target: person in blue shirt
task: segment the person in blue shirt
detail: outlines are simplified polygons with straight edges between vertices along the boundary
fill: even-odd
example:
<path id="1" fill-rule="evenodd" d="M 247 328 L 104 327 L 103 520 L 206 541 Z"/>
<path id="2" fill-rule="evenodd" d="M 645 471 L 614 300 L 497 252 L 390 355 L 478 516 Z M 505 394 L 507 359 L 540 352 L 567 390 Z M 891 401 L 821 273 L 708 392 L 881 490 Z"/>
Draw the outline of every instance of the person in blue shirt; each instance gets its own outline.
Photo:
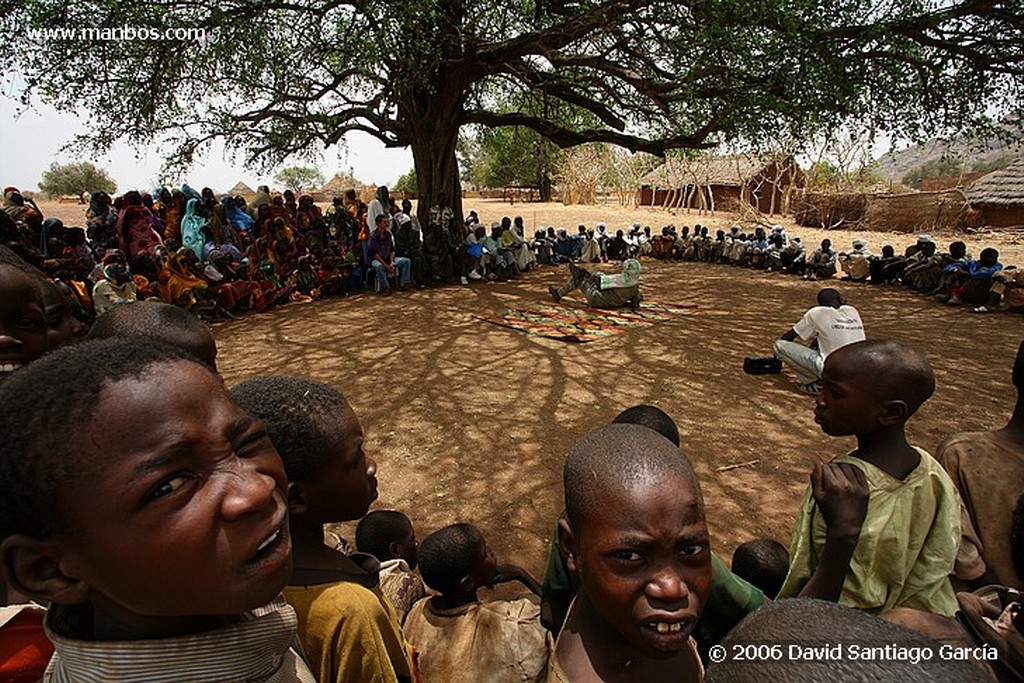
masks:
<path id="1" fill-rule="evenodd" d="M 1003 266 L 998 260 L 999 254 L 997 250 L 991 247 L 982 250 L 979 259 L 951 263 L 944 269 L 953 275 L 953 279 L 950 289 L 950 297 L 947 302 L 948 305 L 958 305 L 964 303 L 975 305 L 981 305 L 985 303 L 992 285 L 992 278 L 994 274 L 1002 270 Z"/>

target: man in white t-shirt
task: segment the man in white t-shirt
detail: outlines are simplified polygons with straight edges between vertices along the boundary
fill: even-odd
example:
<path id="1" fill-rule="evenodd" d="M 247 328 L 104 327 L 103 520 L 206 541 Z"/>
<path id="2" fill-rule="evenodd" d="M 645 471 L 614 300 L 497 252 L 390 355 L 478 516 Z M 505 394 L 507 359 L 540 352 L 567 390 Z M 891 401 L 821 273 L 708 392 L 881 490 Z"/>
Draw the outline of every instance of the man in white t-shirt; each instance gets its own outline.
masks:
<path id="1" fill-rule="evenodd" d="M 839 292 L 831 287 L 819 291 L 817 298 L 818 306 L 811 309 L 788 331 L 774 343 L 775 355 L 789 365 L 797 375 L 802 393 L 815 395 L 821 391 L 820 380 L 824 362 L 828 355 L 841 347 L 865 339 L 863 323 L 857 310 L 847 304 Z M 794 342 L 799 337 L 802 341 L 811 342 L 810 347 Z"/>

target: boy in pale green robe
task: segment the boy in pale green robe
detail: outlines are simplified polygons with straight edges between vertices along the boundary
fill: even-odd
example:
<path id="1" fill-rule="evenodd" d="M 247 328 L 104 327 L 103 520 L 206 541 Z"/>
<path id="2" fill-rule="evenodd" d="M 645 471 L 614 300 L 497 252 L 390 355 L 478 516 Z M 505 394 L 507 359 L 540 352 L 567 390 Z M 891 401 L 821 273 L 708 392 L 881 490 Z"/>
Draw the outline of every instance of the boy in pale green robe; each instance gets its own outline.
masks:
<path id="1" fill-rule="evenodd" d="M 823 389 L 816 399 L 815 420 L 831 436 L 857 435 L 858 448 L 815 468 L 793 531 L 790 568 L 778 598 L 799 596 L 825 599 L 874 613 L 902 606 L 952 616 L 957 607 L 949 575 L 953 570 L 960 534 L 959 498 L 949 476 L 928 453 L 907 443 L 904 423 L 934 391 L 934 376 L 926 358 L 911 347 L 891 340 L 868 340 L 848 345 L 828 356 L 823 373 Z"/>

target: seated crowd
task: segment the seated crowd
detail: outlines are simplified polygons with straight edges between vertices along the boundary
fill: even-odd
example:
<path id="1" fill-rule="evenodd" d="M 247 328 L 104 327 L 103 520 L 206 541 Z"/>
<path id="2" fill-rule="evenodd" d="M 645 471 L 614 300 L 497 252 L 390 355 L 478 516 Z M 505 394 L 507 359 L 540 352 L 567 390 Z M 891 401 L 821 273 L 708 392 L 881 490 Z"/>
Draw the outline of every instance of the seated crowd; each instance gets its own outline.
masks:
<path id="1" fill-rule="evenodd" d="M 0 213 L 0 243 L 43 272 L 68 298 L 74 317 L 85 324 L 117 304 L 152 298 L 184 308 L 205 319 L 224 318 L 243 310 L 262 311 L 288 301 L 307 301 L 371 289 L 384 296 L 399 289 L 474 279 L 505 279 L 536 266 L 536 260 L 523 235 L 522 218 L 495 223 L 489 232 L 475 222 L 457 223 L 442 194 L 429 212 L 429 223 L 424 230 L 408 199 L 399 203 L 381 186 L 368 204 L 361 201 L 353 188 L 322 212 L 310 195 L 273 194 L 263 185 L 250 201 L 240 196 L 217 197 L 209 187 L 198 192 L 186 184 L 177 189 L 158 188 L 151 194 L 131 191 L 113 199 L 104 192 L 93 193 L 82 226 L 67 226 L 59 219 L 44 217 L 41 210 L 12 186 L 5 189 L 4 211 Z"/>
<path id="2" fill-rule="evenodd" d="M 5 188 L 0 224 L 0 243 L 45 273 L 68 300 L 74 319 L 86 324 L 116 304 L 151 298 L 177 305 L 206 319 L 224 318 L 243 310 L 261 311 L 288 301 L 309 301 L 371 288 L 382 296 L 398 289 L 461 281 L 509 279 L 544 264 L 621 262 L 646 256 L 659 259 L 721 263 L 793 274 L 812 280 L 832 278 L 841 269 L 849 280 L 879 284 L 899 283 L 955 304 L 968 303 L 978 313 L 997 309 L 1024 310 L 1024 274 L 1014 266 L 1003 268 L 991 247 L 973 259 L 962 241 L 953 242 L 943 254 L 926 234 L 897 257 L 889 244 L 877 256 L 858 238 L 847 252 L 837 253 L 828 238 L 809 255 L 798 235 L 788 239 L 782 226 L 758 227 L 748 236 L 738 225 L 710 236 L 707 226 L 664 227 L 658 236 L 637 222 L 612 234 L 603 222 L 592 229 L 580 224 L 576 234 L 549 226 L 528 240 L 521 216 L 484 226 L 474 211 L 459 224 L 442 193 L 428 211 L 428 224 L 422 227 L 409 199 L 398 203 L 383 186 L 367 205 L 351 188 L 322 212 L 310 195 L 273 194 L 263 185 L 249 202 L 243 196 L 218 196 L 208 187 L 198 192 L 187 184 L 175 189 L 157 188 L 150 193 L 130 191 L 113 199 L 103 191 L 92 194 L 82 226 L 65 226 L 60 219 L 46 218 L 36 204 L 13 187 Z"/>
<path id="3" fill-rule="evenodd" d="M 629 248 L 636 254 L 648 253 L 659 259 L 719 263 L 790 274 L 809 280 L 823 280 L 831 278 L 842 271 L 844 280 L 882 285 L 902 285 L 920 293 L 935 296 L 950 305 L 969 304 L 974 312 L 984 313 L 999 309 L 1024 312 L 1024 272 L 1015 266 L 1004 267 L 999 261 L 999 252 L 993 248 L 983 249 L 977 259 L 973 258 L 963 241 L 953 241 L 943 253 L 929 235 L 921 235 L 898 256 L 892 244 L 883 246 L 880 254 L 873 254 L 864 239 L 854 239 L 849 251 L 837 252 L 830 239 L 823 239 L 819 247 L 810 252 L 798 235 L 788 239 L 782 225 L 775 225 L 767 233 L 763 227 L 756 227 L 753 234 L 742 233 L 739 225 L 727 231 L 719 229 L 712 238 L 707 227 L 696 225 L 692 231 L 685 225 L 678 234 L 674 226 L 666 226 L 660 235 L 650 237 L 648 228 L 642 234 L 636 225 L 631 232 L 636 243 L 629 242 Z"/>

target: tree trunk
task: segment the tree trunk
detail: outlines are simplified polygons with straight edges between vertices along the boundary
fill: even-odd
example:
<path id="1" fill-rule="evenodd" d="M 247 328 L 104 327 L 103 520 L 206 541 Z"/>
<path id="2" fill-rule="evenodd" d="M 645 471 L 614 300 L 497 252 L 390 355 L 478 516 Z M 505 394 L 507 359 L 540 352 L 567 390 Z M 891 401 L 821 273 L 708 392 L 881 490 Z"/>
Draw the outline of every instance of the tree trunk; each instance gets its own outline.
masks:
<path id="1" fill-rule="evenodd" d="M 454 218 L 460 226 L 463 221 L 461 190 L 457 159 L 455 153 L 458 131 L 458 127 L 445 127 L 425 125 L 412 125 L 412 149 L 416 173 L 418 202 L 417 215 L 422 225 L 429 225 L 429 208 L 437 203 L 439 195 L 444 194 L 446 203 L 453 210 Z"/>

